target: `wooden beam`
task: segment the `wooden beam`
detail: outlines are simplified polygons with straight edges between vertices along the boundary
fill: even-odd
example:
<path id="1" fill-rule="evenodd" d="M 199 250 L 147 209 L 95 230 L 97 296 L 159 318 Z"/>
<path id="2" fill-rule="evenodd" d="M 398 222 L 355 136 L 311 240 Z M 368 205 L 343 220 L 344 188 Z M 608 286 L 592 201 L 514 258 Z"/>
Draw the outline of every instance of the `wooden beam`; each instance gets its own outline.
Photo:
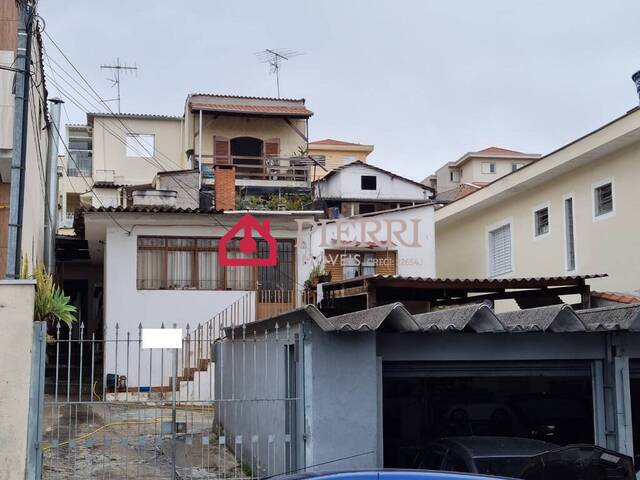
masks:
<path id="1" fill-rule="evenodd" d="M 295 125 L 291 121 L 290 119 L 285 117 L 283 120 L 301 137 L 304 141 L 308 143 L 308 139 L 306 135 Z"/>
<path id="2" fill-rule="evenodd" d="M 477 302 L 485 300 L 491 300 L 512 299 L 516 300 L 521 297 L 561 295 L 578 294 L 582 292 L 583 286 L 570 286 L 548 289 L 537 289 L 518 291 L 508 291 L 469 296 L 463 301 L 468 302 Z M 461 303 L 461 299 L 444 299 L 442 300 L 435 300 L 433 303 L 438 306 L 453 305 Z"/>

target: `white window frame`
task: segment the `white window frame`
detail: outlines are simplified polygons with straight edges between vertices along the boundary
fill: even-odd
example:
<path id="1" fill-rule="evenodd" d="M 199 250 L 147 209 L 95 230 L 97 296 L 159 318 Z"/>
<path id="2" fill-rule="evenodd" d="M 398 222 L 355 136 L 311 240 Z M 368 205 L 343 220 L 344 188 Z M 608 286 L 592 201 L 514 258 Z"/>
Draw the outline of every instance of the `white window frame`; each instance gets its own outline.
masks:
<path id="1" fill-rule="evenodd" d="M 481 173 L 484 174 L 488 174 L 495 175 L 497 172 L 497 167 L 496 162 L 481 162 Z M 484 167 L 486 164 L 488 171 L 484 172 Z M 493 164 L 493 171 L 491 171 L 491 167 Z"/>
<path id="2" fill-rule="evenodd" d="M 486 266 L 487 278 L 508 278 L 514 274 L 515 274 L 515 249 L 514 240 L 513 217 L 509 217 L 486 227 L 485 232 L 485 250 Z M 490 252 L 490 234 L 494 231 L 509 224 L 511 253 L 510 258 L 510 271 L 499 275 L 492 275 L 491 259 Z"/>
<path id="3" fill-rule="evenodd" d="M 616 209 L 615 192 L 615 186 L 613 177 L 609 177 L 592 184 L 591 188 L 592 218 L 594 222 L 605 220 L 615 216 Z M 609 183 L 611 184 L 612 206 L 612 210 L 604 214 L 596 215 L 597 208 L 596 201 L 596 189 L 600 187 Z"/>
<path id="4" fill-rule="evenodd" d="M 563 194 L 562 201 L 563 233 L 563 247 L 565 263 L 564 270 L 565 268 L 565 273 L 575 274 L 578 270 L 578 256 L 576 228 L 576 206 L 574 192 Z M 566 199 L 572 199 L 573 215 L 573 231 L 574 253 L 574 269 L 569 271 L 568 266 L 567 232 Z"/>
<path id="5" fill-rule="evenodd" d="M 511 167 L 511 171 L 514 172 L 524 167 L 524 163 L 512 162 Z"/>
<path id="6" fill-rule="evenodd" d="M 541 240 L 549 237 L 551 233 L 551 207 L 550 202 L 546 202 L 536 206 L 532 208 L 532 233 L 534 241 Z M 547 233 L 537 235 L 536 212 L 537 212 L 546 208 L 547 209 L 548 219 L 548 229 Z"/>
<path id="7" fill-rule="evenodd" d="M 133 133 L 127 133 L 125 142 L 126 158 L 153 158 L 155 155 L 155 134 Z M 153 150 L 150 154 L 144 147 L 145 143 L 140 137 L 151 137 L 153 144 Z M 134 142 L 130 149 L 129 142 Z"/>

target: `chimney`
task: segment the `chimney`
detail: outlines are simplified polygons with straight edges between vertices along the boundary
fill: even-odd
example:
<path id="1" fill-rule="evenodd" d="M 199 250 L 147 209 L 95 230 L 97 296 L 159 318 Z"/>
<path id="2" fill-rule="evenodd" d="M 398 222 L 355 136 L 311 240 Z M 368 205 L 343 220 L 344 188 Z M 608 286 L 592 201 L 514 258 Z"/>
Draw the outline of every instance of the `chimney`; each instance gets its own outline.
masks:
<path id="1" fill-rule="evenodd" d="M 631 77 L 635 84 L 637 92 L 640 98 L 640 70 L 636 72 Z"/>
<path id="2" fill-rule="evenodd" d="M 235 167 L 231 165 L 215 165 L 214 172 L 215 183 L 214 208 L 217 210 L 234 210 L 236 194 L 235 189 Z"/>

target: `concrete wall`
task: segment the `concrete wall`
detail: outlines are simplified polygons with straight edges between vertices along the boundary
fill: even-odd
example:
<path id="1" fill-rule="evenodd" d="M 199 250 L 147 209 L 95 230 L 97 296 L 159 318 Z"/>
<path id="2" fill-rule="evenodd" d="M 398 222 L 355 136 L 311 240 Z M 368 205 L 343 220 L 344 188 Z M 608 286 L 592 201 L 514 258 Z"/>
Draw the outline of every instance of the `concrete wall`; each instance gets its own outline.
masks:
<path id="1" fill-rule="evenodd" d="M 316 185 L 320 196 L 325 198 L 366 199 L 373 201 L 393 200 L 408 201 L 419 201 L 429 199 L 431 191 L 407 181 L 365 166 L 356 164 L 341 170 L 325 181 Z M 361 177 L 364 175 L 376 177 L 376 190 L 361 190 Z"/>
<path id="2" fill-rule="evenodd" d="M 437 273 L 439 277 L 488 277 L 486 227 L 506 219 L 512 220 L 513 246 L 513 270 L 508 276 L 519 277 L 565 275 L 565 234 L 563 204 L 565 194 L 572 194 L 574 199 L 575 237 L 577 269 L 570 274 L 608 273 L 610 277 L 590 282 L 594 288 L 600 290 L 629 291 L 640 288 L 637 272 L 640 267 L 640 237 L 637 232 L 637 213 L 640 208 L 640 198 L 637 193 L 637 180 L 640 176 L 640 165 L 637 161 L 640 144 L 636 143 L 583 166 L 555 175 L 547 175 L 541 185 L 528 189 L 522 188 L 514 195 L 501 201 L 499 197 L 487 208 L 473 208 L 473 212 L 467 215 L 462 212 L 451 217 L 446 213 L 457 206 L 457 202 L 438 211 L 436 217 L 436 237 Z M 613 179 L 615 214 L 601 220 L 593 218 L 593 184 L 608 178 Z M 549 204 L 550 233 L 536 240 L 533 235 L 533 209 L 544 204 Z M 472 202 L 473 198 L 484 193 L 484 189 L 462 200 Z M 542 167 L 543 158 L 536 166 Z"/>
<path id="3" fill-rule="evenodd" d="M 306 465 L 325 464 L 310 470 L 322 471 L 376 468 L 378 460 L 378 428 L 378 397 L 378 371 L 376 357 L 375 333 L 323 333 L 316 324 L 306 326 L 308 332 L 305 341 L 305 410 L 308 426 L 306 448 Z M 355 458 L 335 461 L 351 455 Z"/>
<path id="4" fill-rule="evenodd" d="M 191 171 L 187 173 L 179 173 L 171 175 L 165 174 L 157 176 L 156 188 L 163 190 L 171 190 L 177 193 L 176 207 L 181 208 L 199 208 L 199 188 L 200 176 L 198 171 Z"/>
<path id="5" fill-rule="evenodd" d="M 8 281 L 0 280 L 0 322 L 4 331 L 0 338 L 0 350 L 2 357 L 0 364 L 0 386 L 2 393 L 0 397 L 0 478 L 8 480 L 24 480 L 25 474 L 27 447 L 27 433 L 31 370 L 31 362 L 33 327 L 34 281 Z"/>
<path id="6" fill-rule="evenodd" d="M 163 170 L 177 170 L 186 168 L 186 156 L 182 150 L 181 127 L 181 119 L 169 119 L 125 118 L 95 117 L 93 124 L 93 177 L 96 178 L 96 170 L 115 170 L 114 183 L 119 184 L 127 184 L 131 185 L 151 183 L 156 173 Z M 155 152 L 153 158 L 127 157 L 126 150 L 126 136 L 129 131 L 138 134 L 150 134 L 155 136 Z"/>

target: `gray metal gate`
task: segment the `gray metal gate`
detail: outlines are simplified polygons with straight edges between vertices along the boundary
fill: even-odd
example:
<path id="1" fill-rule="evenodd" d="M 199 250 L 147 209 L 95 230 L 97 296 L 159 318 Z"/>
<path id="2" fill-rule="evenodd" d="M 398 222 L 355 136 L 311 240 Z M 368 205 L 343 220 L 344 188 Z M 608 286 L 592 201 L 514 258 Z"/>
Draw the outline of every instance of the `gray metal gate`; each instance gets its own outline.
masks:
<path id="1" fill-rule="evenodd" d="M 250 322 L 255 316 L 255 301 L 245 296 L 204 324 L 185 329 L 181 350 L 155 350 L 142 348 L 142 324 L 132 331 L 116 326 L 112 336 L 101 340 L 96 332 L 88 333 L 84 325 L 79 325 L 77 339 L 66 325 L 51 326 L 46 346 L 45 388 L 42 443 L 42 479 L 87 478 L 204 478 L 245 479 L 292 472 L 299 468 L 295 454 L 300 436 L 296 428 L 300 402 L 297 394 L 298 362 L 295 337 L 288 325 L 273 327 L 272 331 L 252 332 Z"/>

